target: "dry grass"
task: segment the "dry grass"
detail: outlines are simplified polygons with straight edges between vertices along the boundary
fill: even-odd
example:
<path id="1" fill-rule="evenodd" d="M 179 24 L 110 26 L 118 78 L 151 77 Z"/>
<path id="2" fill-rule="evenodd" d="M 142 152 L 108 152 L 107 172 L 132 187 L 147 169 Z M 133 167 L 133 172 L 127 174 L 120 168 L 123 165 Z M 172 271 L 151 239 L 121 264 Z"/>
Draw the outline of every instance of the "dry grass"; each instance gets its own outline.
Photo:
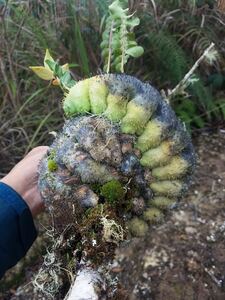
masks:
<path id="1" fill-rule="evenodd" d="M 80 27 L 90 20 L 84 19 L 84 12 L 81 20 L 78 16 L 79 11 L 84 11 L 85 0 L 81 6 L 80 1 L 38 1 L 25 1 L 19 2 L 13 1 L 6 1 L 5 5 L 0 4 L 0 96 L 0 145 L 1 149 L 0 160 L 1 165 L 0 176 L 4 176 L 17 161 L 32 148 L 38 145 L 47 144 L 51 143 L 51 137 L 47 134 L 51 131 L 56 130 L 61 126 L 63 119 L 60 100 L 62 97 L 61 93 L 55 88 L 49 88 L 46 83 L 35 77 L 29 69 L 29 65 L 42 65 L 45 49 L 49 47 L 55 57 L 59 57 L 62 62 L 70 62 L 80 66 L 75 69 L 77 76 L 89 75 L 91 68 L 98 69 L 97 62 L 99 60 L 92 51 L 91 44 L 85 42 Z M 99 27 L 98 12 L 96 17 L 92 19 L 92 25 L 94 33 Z M 89 63 L 89 55 L 91 55 L 93 63 Z M 94 1 L 89 1 L 89 5 Z"/>

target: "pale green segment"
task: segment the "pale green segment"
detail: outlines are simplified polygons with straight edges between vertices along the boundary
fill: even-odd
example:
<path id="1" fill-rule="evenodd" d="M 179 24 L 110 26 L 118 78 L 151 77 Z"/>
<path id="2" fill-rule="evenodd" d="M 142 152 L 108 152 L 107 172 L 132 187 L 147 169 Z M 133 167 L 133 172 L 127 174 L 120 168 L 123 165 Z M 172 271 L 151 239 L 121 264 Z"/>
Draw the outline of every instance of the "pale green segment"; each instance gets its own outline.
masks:
<path id="1" fill-rule="evenodd" d="M 158 120 L 152 120 L 148 122 L 144 131 L 138 138 L 136 146 L 139 149 L 143 152 L 144 152 L 150 149 L 151 148 L 157 147 L 161 142 L 162 131 L 163 129 L 162 123 L 157 121 Z"/>
<path id="2" fill-rule="evenodd" d="M 105 116 L 112 121 L 117 122 L 118 122 L 125 116 L 126 112 L 126 108 L 128 100 L 127 100 L 122 97 L 118 95 L 109 94 L 107 98 L 107 108 L 105 112 L 104 113 Z"/>
<path id="3" fill-rule="evenodd" d="M 157 197 L 152 198 L 154 199 L 149 200 L 149 205 L 151 205 L 163 210 L 167 209 L 172 206 L 172 205 L 176 203 L 177 202 L 173 199 L 161 196 Z"/>
<path id="4" fill-rule="evenodd" d="M 171 197 L 176 197 L 180 196 L 183 188 L 183 184 L 181 181 L 177 180 L 169 181 L 170 180 L 166 180 L 164 181 L 160 181 L 151 183 L 150 186 L 150 187 L 155 194 L 160 195 Z"/>
<path id="5" fill-rule="evenodd" d="M 172 142 L 168 141 L 164 141 L 157 147 L 149 150 L 143 153 L 143 155 L 140 161 L 141 165 L 143 166 L 152 168 L 164 165 L 169 162 L 172 156 L 172 150 L 171 152 Z"/>
<path id="6" fill-rule="evenodd" d="M 174 156 L 167 165 L 160 167 L 158 167 L 152 170 L 152 176 L 160 180 L 175 179 L 182 177 L 187 171 L 189 166 L 187 161 L 182 158 L 183 157 L 178 156 Z"/>
<path id="7" fill-rule="evenodd" d="M 157 208 L 152 207 L 147 209 L 146 209 L 143 215 L 145 221 L 151 223 L 153 223 L 161 221 L 163 217 L 163 213 Z"/>
<path id="8" fill-rule="evenodd" d="M 128 103 L 127 108 L 127 112 L 121 123 L 121 129 L 123 133 L 132 134 L 139 133 L 143 131 L 144 129 L 146 124 L 150 118 L 152 114 L 152 112 L 145 109 L 140 105 L 138 105 L 138 99 L 133 99 Z"/>
<path id="9" fill-rule="evenodd" d="M 80 81 L 72 87 L 67 95 L 64 100 L 63 107 L 64 110 L 66 115 L 69 116 L 75 115 L 87 112 L 89 112 L 91 108 L 90 104 L 89 95 L 89 78 L 85 80 Z"/>
<path id="10" fill-rule="evenodd" d="M 128 228 L 132 235 L 137 237 L 141 237 L 145 236 L 148 230 L 148 226 L 146 222 L 136 217 L 134 218 L 128 222 Z"/>
<path id="11" fill-rule="evenodd" d="M 91 107 L 91 112 L 95 114 L 101 114 L 106 110 L 107 106 L 107 101 L 108 89 L 103 79 L 100 78 L 96 76 L 90 79 L 89 80 L 89 95 Z"/>

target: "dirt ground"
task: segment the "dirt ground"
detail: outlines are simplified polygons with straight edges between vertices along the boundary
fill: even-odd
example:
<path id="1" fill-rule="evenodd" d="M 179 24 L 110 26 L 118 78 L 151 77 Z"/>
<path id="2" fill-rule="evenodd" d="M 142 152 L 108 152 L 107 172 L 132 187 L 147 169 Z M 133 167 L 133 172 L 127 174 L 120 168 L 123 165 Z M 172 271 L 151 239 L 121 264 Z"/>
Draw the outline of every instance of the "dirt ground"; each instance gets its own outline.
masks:
<path id="1" fill-rule="evenodd" d="M 220 300 L 225 299 L 225 132 L 216 135 L 204 134 L 195 139 L 195 144 L 198 155 L 198 164 L 193 185 L 188 195 L 178 209 L 171 214 L 163 224 L 152 229 L 148 236 L 142 240 L 136 239 L 118 251 L 115 264 L 112 270 L 121 286 L 121 292 L 131 300 L 143 299 L 166 300 Z"/>
<path id="2" fill-rule="evenodd" d="M 198 164 L 193 184 L 188 195 L 182 202 L 178 209 L 172 212 L 161 225 L 153 226 L 147 236 L 142 239 L 134 239 L 128 242 L 117 250 L 116 257 L 110 271 L 111 277 L 118 284 L 119 290 L 115 299 L 146 300 L 220 300 L 225 299 L 225 131 L 215 134 L 204 133 L 197 137 L 194 141 L 198 157 Z M 15 270 L 8 273 L 0 285 L 0 300 L 17 299 L 42 299 L 37 296 L 30 296 L 32 288 L 30 281 L 33 272 L 37 269 L 40 258 L 36 259 L 36 265 L 32 268 L 28 265 L 23 273 L 22 286 L 25 286 L 19 296 L 16 286 L 20 280 L 16 280 L 7 286 L 8 278 L 15 274 Z"/>

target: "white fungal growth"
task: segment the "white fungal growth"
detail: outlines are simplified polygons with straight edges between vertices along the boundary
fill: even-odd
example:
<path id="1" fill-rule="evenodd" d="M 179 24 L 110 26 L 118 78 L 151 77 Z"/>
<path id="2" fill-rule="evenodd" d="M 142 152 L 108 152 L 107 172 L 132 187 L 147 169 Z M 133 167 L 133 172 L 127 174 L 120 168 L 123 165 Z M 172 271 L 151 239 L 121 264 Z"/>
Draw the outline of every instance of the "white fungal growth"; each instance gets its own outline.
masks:
<path id="1" fill-rule="evenodd" d="M 99 300 L 99 291 L 102 291 L 104 288 L 104 284 L 103 280 L 98 272 L 89 267 L 83 267 L 77 274 L 76 279 L 70 290 L 65 298 L 65 300 Z"/>

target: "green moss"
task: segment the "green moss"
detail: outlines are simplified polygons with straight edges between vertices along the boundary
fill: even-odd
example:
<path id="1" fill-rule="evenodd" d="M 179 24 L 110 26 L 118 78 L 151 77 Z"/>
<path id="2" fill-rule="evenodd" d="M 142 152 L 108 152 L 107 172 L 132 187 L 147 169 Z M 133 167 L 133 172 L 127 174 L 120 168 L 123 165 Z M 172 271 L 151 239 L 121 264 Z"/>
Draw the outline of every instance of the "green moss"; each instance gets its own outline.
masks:
<path id="1" fill-rule="evenodd" d="M 90 186 L 93 192 L 94 192 L 99 195 L 101 194 L 101 184 L 97 183 L 93 183 L 95 184 L 91 184 Z"/>
<path id="2" fill-rule="evenodd" d="M 86 210 L 84 215 L 90 219 L 94 218 L 95 219 L 99 218 L 105 210 L 105 205 L 103 204 L 99 204 L 94 207 L 90 208 L 89 208 Z"/>
<path id="3" fill-rule="evenodd" d="M 105 199 L 106 201 L 112 205 L 114 205 L 119 201 L 123 199 L 125 195 L 125 191 L 124 191 L 123 187 L 120 182 L 116 180 L 113 180 L 105 184 L 101 187 L 101 194 Z"/>
<path id="4" fill-rule="evenodd" d="M 67 265 L 67 269 L 69 270 L 73 270 L 75 265 L 76 265 L 76 261 L 74 257 L 72 258 L 68 257 Z"/>
<path id="5" fill-rule="evenodd" d="M 122 209 L 123 207 L 124 212 L 128 213 L 132 211 L 133 207 L 133 204 L 132 199 L 125 199 L 127 200 L 123 202 L 125 203 L 121 203 L 123 204 Z"/>
<path id="6" fill-rule="evenodd" d="M 48 170 L 52 172 L 56 171 L 58 168 L 56 161 L 52 159 L 49 159 L 48 162 Z"/>
<path id="7" fill-rule="evenodd" d="M 48 156 L 48 170 L 51 172 L 53 172 L 57 170 L 58 168 L 57 164 L 55 160 L 55 156 L 56 156 L 55 150 L 51 150 L 51 151 Z"/>
<path id="8" fill-rule="evenodd" d="M 86 240 L 81 246 L 81 250 L 86 252 L 88 258 L 91 258 L 92 263 L 97 264 L 97 265 L 102 264 L 103 259 L 109 258 L 110 260 L 113 258 L 115 249 L 117 244 L 109 242 L 104 239 L 104 225 L 102 221 L 103 217 L 104 217 L 110 220 L 115 220 L 116 223 L 123 226 L 122 222 L 117 217 L 115 210 L 108 202 L 104 204 L 100 204 L 94 207 L 89 209 L 83 214 L 82 219 L 79 223 L 79 231 L 82 237 L 82 240 Z M 93 240 L 95 240 L 97 246 L 93 246 Z"/>

